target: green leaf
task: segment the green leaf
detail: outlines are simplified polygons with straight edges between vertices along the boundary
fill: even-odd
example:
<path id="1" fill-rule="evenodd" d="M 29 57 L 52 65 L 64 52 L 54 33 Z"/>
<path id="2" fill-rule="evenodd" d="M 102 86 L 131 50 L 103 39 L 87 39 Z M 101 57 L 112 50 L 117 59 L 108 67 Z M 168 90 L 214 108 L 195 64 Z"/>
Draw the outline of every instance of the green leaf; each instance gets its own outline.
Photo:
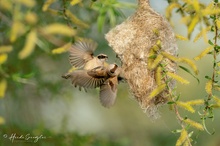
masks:
<path id="1" fill-rule="evenodd" d="M 215 31 L 215 27 L 213 26 L 211 26 L 211 32 L 214 32 Z M 211 17 L 211 16 L 210 15 L 210 17 Z M 214 18 L 213 17 L 213 19 L 214 19 Z"/>
<path id="2" fill-rule="evenodd" d="M 154 55 L 152 55 L 147 58 L 151 59 L 154 59 L 158 56 L 156 54 Z"/>
<path id="3" fill-rule="evenodd" d="M 180 95 L 178 95 L 176 99 L 177 102 L 180 98 Z"/>
<path id="4" fill-rule="evenodd" d="M 194 132 L 192 130 L 188 135 L 188 137 L 192 137 L 192 136 Z"/>
<path id="5" fill-rule="evenodd" d="M 115 16 L 119 17 L 126 18 L 126 16 L 124 14 L 121 10 L 122 9 L 118 9 L 114 8 L 114 10 Z"/>
<path id="6" fill-rule="evenodd" d="M 212 78 L 208 76 L 205 76 L 206 79 L 211 80 L 212 80 Z"/>
<path id="7" fill-rule="evenodd" d="M 99 12 L 100 13 L 98 17 L 97 24 L 98 22 L 98 28 L 99 32 L 101 32 L 103 28 L 105 22 L 106 16 L 106 12 L 105 8 L 101 8 Z"/>
<path id="8" fill-rule="evenodd" d="M 210 40 L 208 40 L 208 42 L 210 45 L 214 45 L 212 41 Z"/>
<path id="9" fill-rule="evenodd" d="M 116 23 L 116 16 L 113 8 L 110 8 L 108 11 L 109 16 L 110 18 L 110 22 L 111 26 L 114 26 Z"/>
<path id="10" fill-rule="evenodd" d="M 27 79 L 31 78 L 36 74 L 34 72 L 30 72 L 30 73 L 24 75 L 23 77 Z"/>
<path id="11" fill-rule="evenodd" d="M 176 102 L 170 101 L 172 102 L 167 102 L 167 104 L 174 104 Z"/>
<path id="12" fill-rule="evenodd" d="M 194 77 L 197 81 L 199 85 L 200 81 L 188 68 L 187 68 L 179 65 L 179 69 L 180 68 L 191 75 L 193 76 L 191 77 Z"/>
<path id="13" fill-rule="evenodd" d="M 211 20 L 212 19 L 214 19 L 216 18 L 212 15 L 210 15 Z"/>
<path id="14" fill-rule="evenodd" d="M 98 18 L 97 22 L 98 24 L 98 31 L 101 32 L 103 28 L 105 22 L 105 18 L 107 18 L 103 15 L 99 15 Z"/>
<path id="15" fill-rule="evenodd" d="M 214 135 L 215 131 L 214 128 L 212 133 L 208 131 L 208 129 L 206 127 L 205 119 L 207 118 L 202 118 L 202 123 L 205 130 L 209 135 Z"/>

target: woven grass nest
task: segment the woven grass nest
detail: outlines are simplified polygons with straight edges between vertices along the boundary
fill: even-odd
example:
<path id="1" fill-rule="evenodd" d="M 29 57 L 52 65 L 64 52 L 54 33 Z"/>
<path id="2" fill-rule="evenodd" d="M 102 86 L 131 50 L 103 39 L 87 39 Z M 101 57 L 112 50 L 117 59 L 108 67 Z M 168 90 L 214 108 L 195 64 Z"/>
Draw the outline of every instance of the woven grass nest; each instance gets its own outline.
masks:
<path id="1" fill-rule="evenodd" d="M 149 68 L 149 56 L 151 48 L 156 44 L 159 39 L 161 46 L 161 50 L 171 55 L 176 56 L 178 48 L 176 42 L 174 33 L 170 25 L 165 18 L 153 10 L 150 5 L 148 0 L 138 0 L 138 7 L 135 13 L 122 23 L 118 25 L 114 28 L 109 31 L 105 36 L 109 44 L 121 60 L 123 73 L 126 80 L 134 97 L 139 103 L 141 107 L 150 117 L 155 118 L 159 117 L 158 110 L 158 106 L 162 105 L 167 102 L 168 96 L 168 88 L 159 93 L 156 97 L 152 98 L 148 98 L 151 92 L 158 87 L 155 78 L 156 71 Z M 176 65 L 177 64 L 166 58 L 161 60 L 161 63 L 165 64 L 165 70 L 176 74 Z M 175 81 L 171 80 L 168 85 L 170 89 L 173 89 L 175 85 Z M 166 82 L 165 77 L 162 82 Z"/>

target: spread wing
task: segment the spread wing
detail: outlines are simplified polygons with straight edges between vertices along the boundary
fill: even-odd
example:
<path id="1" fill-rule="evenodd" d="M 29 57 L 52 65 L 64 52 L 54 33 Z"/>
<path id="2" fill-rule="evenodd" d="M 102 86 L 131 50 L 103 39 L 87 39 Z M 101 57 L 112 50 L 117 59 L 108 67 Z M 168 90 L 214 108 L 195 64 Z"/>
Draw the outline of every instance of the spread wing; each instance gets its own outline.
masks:
<path id="1" fill-rule="evenodd" d="M 97 66 L 99 67 L 96 67 L 92 69 L 87 71 L 88 75 L 89 75 L 95 78 L 107 78 L 108 76 L 107 72 L 106 67 L 102 66 Z"/>
<path id="2" fill-rule="evenodd" d="M 108 108 L 114 105 L 117 94 L 117 86 L 118 84 L 117 77 L 113 77 L 115 78 L 112 78 L 103 83 L 100 87 L 100 101 L 103 106 Z"/>
<path id="3" fill-rule="evenodd" d="M 66 73 L 68 74 L 61 76 L 66 79 L 71 79 L 72 83 L 75 87 L 79 86 L 79 88 L 83 87 L 84 88 L 94 88 L 98 87 L 102 84 L 104 83 L 105 79 L 103 78 L 95 78 L 89 75 L 88 74 L 86 70 L 77 70 L 70 73 Z"/>
<path id="4" fill-rule="evenodd" d="M 87 62 L 93 58 L 93 53 L 95 50 L 97 46 L 97 43 L 96 43 L 91 40 L 82 40 L 84 41 L 79 41 L 75 43 L 71 46 L 70 51 L 69 60 L 71 64 L 72 65 L 79 68 L 83 67 L 85 64 Z"/>

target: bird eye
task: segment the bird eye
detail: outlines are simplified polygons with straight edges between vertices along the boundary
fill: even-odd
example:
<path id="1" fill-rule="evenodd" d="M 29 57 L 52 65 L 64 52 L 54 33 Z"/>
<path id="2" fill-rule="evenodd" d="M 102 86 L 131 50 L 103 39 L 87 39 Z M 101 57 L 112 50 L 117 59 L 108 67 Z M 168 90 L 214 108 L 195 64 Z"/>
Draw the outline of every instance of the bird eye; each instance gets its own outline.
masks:
<path id="1" fill-rule="evenodd" d="M 97 57 L 99 58 L 97 59 L 101 59 L 108 58 L 107 56 L 101 55 Z"/>

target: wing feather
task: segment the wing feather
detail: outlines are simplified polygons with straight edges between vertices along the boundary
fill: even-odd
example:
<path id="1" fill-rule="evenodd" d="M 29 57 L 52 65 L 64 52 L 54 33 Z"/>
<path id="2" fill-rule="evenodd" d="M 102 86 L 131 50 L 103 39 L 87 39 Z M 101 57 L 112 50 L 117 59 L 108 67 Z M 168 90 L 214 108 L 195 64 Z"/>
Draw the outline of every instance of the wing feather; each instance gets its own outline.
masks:
<path id="1" fill-rule="evenodd" d="M 103 106 L 108 108 L 114 105 L 117 94 L 117 77 L 116 79 L 112 79 L 116 81 L 114 84 L 114 81 L 113 83 L 111 79 L 107 80 L 105 83 L 100 86 L 100 101 Z"/>
<path id="2" fill-rule="evenodd" d="M 63 78 L 67 78 L 66 79 L 70 78 L 72 82 L 72 83 L 76 88 L 78 85 L 80 90 L 82 88 L 80 87 L 87 88 L 94 88 L 98 87 L 102 84 L 104 83 L 105 79 L 103 78 L 95 78 L 91 76 L 88 75 L 86 70 L 76 70 L 63 76 Z"/>
<path id="3" fill-rule="evenodd" d="M 97 46 L 97 43 L 96 43 L 91 40 L 82 40 L 84 41 L 79 41 L 75 43 L 71 46 L 70 51 L 69 60 L 71 64 L 72 65 L 79 68 L 83 67 L 87 61 L 91 60 L 93 57 L 93 53 L 95 50 Z"/>

